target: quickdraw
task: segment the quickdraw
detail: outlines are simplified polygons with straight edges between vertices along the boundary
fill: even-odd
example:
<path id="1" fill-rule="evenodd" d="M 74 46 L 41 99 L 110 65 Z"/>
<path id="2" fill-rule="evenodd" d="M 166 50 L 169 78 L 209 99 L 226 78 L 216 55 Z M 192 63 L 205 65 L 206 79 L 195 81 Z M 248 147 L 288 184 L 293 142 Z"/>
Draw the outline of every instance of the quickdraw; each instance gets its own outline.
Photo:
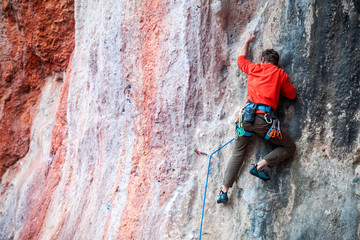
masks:
<path id="1" fill-rule="evenodd" d="M 271 138 L 277 138 L 282 139 L 282 135 L 280 127 L 280 121 L 277 119 L 273 119 L 272 121 L 272 125 L 268 131 L 264 138 L 267 140 L 269 140 Z"/>

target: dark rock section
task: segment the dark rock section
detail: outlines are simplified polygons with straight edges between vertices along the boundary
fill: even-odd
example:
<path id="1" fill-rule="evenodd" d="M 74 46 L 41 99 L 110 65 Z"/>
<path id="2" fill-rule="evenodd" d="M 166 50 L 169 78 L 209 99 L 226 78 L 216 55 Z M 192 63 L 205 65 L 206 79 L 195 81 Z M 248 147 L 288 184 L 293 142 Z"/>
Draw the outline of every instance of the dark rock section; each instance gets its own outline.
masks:
<path id="1" fill-rule="evenodd" d="M 324 145 L 326 137 L 326 127 L 331 128 L 333 135 L 331 149 L 337 155 L 339 149 L 343 147 L 347 150 L 351 149 L 356 142 L 360 125 L 355 115 L 359 109 L 360 97 L 359 79 L 360 73 L 360 58 L 359 51 L 360 47 L 359 36 L 360 29 L 359 14 L 355 8 L 345 9 L 341 1 L 316 1 L 312 3 L 305 1 L 298 1 L 295 5 L 287 5 L 287 16 L 278 45 L 285 45 L 282 64 L 294 81 L 298 94 L 295 104 L 294 118 L 290 127 L 297 140 L 307 127 L 313 132 L 320 128 L 320 143 Z M 314 8 L 313 16 L 314 20 L 311 26 L 305 26 L 305 10 L 309 5 Z M 311 27 L 310 41 L 306 39 L 305 27 Z M 314 141 L 315 134 L 311 134 L 309 141 Z M 328 127 L 325 123 L 331 123 Z"/>

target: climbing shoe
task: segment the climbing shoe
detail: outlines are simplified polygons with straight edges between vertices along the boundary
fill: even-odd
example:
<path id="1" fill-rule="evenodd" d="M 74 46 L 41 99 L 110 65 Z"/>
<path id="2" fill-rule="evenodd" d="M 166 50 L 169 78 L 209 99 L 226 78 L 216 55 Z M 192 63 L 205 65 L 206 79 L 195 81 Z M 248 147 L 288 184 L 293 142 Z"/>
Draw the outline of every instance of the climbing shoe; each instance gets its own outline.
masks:
<path id="1" fill-rule="evenodd" d="M 224 192 L 221 190 L 218 197 L 217 202 L 217 203 L 221 204 L 219 203 L 224 203 L 228 201 L 228 199 L 227 192 Z"/>
<path id="2" fill-rule="evenodd" d="M 270 176 L 263 170 L 257 170 L 257 165 L 254 165 L 250 170 L 250 174 L 255 176 L 265 181 L 270 180 Z"/>

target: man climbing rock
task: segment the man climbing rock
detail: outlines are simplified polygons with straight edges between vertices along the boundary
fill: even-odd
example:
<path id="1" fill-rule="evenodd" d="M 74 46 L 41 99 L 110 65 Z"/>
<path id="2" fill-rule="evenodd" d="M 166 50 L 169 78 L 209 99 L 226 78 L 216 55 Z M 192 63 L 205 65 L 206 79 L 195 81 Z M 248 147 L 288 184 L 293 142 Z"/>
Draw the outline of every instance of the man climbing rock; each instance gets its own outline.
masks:
<path id="1" fill-rule="evenodd" d="M 227 191 L 232 186 L 243 163 L 245 155 L 245 151 L 248 145 L 250 138 L 253 134 L 260 136 L 277 145 L 277 148 L 265 156 L 256 165 L 251 168 L 249 173 L 265 181 L 270 179 L 269 172 L 269 167 L 275 166 L 293 154 L 296 147 L 289 135 L 280 128 L 280 122 L 276 117 L 274 112 L 278 104 L 280 94 L 290 99 L 296 98 L 296 92 L 294 86 L 289 82 L 289 78 L 283 69 L 277 67 L 279 59 L 278 53 L 272 49 L 268 49 L 262 52 L 262 62 L 259 64 L 255 64 L 246 59 L 250 42 L 256 37 L 247 32 L 245 43 L 241 49 L 237 62 L 240 69 L 248 75 L 247 84 L 247 102 L 236 124 L 237 136 L 231 159 L 227 163 L 222 186 L 217 202 L 224 203 L 228 201 Z"/>

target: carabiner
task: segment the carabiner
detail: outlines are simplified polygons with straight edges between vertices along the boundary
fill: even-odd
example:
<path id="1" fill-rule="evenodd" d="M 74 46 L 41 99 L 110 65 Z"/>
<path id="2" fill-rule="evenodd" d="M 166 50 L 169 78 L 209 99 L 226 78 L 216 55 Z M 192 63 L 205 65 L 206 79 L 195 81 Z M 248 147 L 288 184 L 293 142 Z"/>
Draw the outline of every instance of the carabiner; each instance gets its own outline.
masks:
<path id="1" fill-rule="evenodd" d="M 268 137 L 273 138 L 276 136 L 276 130 L 271 127 L 268 131 L 267 134 Z"/>
<path id="2" fill-rule="evenodd" d="M 272 138 L 275 138 L 277 135 L 277 131 L 278 130 L 274 129 L 272 131 Z"/>
<path id="3" fill-rule="evenodd" d="M 282 139 L 282 135 L 280 127 L 280 122 L 281 121 L 277 120 L 277 137 L 280 139 Z"/>
<path id="4" fill-rule="evenodd" d="M 267 136 L 270 138 L 272 138 L 272 131 L 270 130 L 267 132 Z"/>
<path id="5" fill-rule="evenodd" d="M 280 122 L 281 121 L 277 120 L 277 128 L 280 132 L 281 131 L 280 128 Z"/>
<path id="6" fill-rule="evenodd" d="M 272 123 L 272 119 L 270 117 L 268 113 L 267 112 L 264 116 L 264 118 L 266 122 L 266 123 L 271 124 Z"/>
<path id="7" fill-rule="evenodd" d="M 245 130 L 242 128 L 238 128 L 238 136 L 240 137 L 244 135 L 245 134 Z"/>
<path id="8" fill-rule="evenodd" d="M 237 121 L 236 123 L 236 127 L 235 129 L 236 135 L 240 137 L 244 135 L 245 134 L 245 130 L 243 129 L 242 122 L 238 123 Z"/>

